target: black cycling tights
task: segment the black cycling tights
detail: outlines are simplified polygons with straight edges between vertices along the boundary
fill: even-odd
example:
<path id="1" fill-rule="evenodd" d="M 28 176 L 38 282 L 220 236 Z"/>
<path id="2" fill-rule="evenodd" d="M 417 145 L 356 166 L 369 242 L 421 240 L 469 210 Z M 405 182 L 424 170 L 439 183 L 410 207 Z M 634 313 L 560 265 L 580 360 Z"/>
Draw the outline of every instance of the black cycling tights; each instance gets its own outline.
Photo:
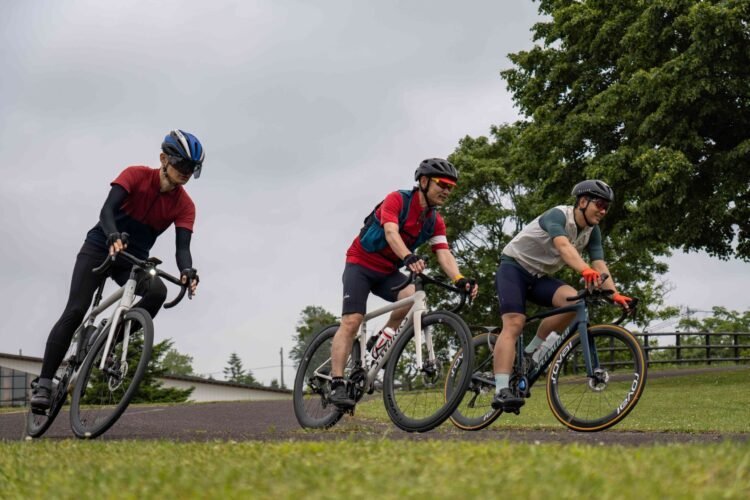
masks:
<path id="1" fill-rule="evenodd" d="M 77 257 L 73 272 L 68 302 L 60 318 L 53 327 L 48 338 L 40 378 L 51 379 L 62 361 L 76 329 L 82 321 L 91 304 L 94 295 L 103 278 L 101 275 L 94 274 L 92 270 L 103 262 L 106 254 L 103 250 L 89 243 L 84 243 Z M 167 288 L 160 278 L 141 279 L 135 292 L 143 298 L 133 307 L 140 307 L 147 310 L 153 318 L 166 300 Z M 119 285 L 123 285 L 129 277 L 132 265 L 119 259 L 111 269 L 112 277 Z"/>

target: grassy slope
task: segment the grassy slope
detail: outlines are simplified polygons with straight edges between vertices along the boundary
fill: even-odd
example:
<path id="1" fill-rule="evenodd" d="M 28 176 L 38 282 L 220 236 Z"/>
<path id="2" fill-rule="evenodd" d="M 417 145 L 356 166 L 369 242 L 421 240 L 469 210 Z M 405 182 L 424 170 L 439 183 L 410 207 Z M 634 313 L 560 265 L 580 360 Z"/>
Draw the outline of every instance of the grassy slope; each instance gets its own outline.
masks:
<path id="1" fill-rule="evenodd" d="M 750 444 L 676 445 L 634 448 L 585 446 L 581 445 L 485 443 L 432 441 L 416 442 L 373 441 L 181 444 L 166 442 L 42 442 L 2 444 L 0 459 L 0 498 L 52 497 L 57 498 L 182 498 L 196 497 L 229 498 L 417 498 L 460 498 L 514 496 L 525 498 L 575 497 L 596 498 L 747 498 L 750 493 Z M 40 470 L 46 473 L 42 482 L 37 474 Z"/>
<path id="2" fill-rule="evenodd" d="M 240 498 L 425 498 L 467 498 L 485 496 L 620 498 L 750 498 L 750 442 L 703 445 L 661 445 L 636 447 L 541 444 L 514 444 L 506 441 L 470 442 L 442 441 L 364 441 L 248 443 L 94 442 L 42 440 L 0 444 L 0 498 L 52 497 L 57 498 L 161 498 L 165 497 Z M 640 404 L 617 429 L 675 431 L 750 432 L 750 370 L 650 380 Z M 503 417 L 493 426 L 564 428 L 552 418 L 540 385 L 520 417 Z M 357 414 L 386 420 L 381 401 L 375 398 Z M 44 480 L 39 480 L 38 471 L 44 471 Z"/>
<path id="3" fill-rule="evenodd" d="M 643 395 L 634 410 L 621 422 L 615 426 L 613 430 L 745 433 L 750 432 L 750 368 L 724 372 L 710 372 L 696 375 L 673 377 L 653 377 L 648 380 Z M 547 404 L 544 380 L 540 380 L 532 389 L 532 396 L 523 408 L 520 415 L 503 415 L 489 428 L 540 428 L 565 429 L 554 417 Z M 375 398 L 357 408 L 357 415 L 385 422 L 389 421 L 381 398 Z"/>

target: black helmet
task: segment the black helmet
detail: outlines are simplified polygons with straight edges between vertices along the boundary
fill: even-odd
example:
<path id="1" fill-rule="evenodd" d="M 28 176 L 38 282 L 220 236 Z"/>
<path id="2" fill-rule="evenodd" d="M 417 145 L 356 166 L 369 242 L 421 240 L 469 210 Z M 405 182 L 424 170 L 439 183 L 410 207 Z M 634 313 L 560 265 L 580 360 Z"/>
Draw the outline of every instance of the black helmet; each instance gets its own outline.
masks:
<path id="1" fill-rule="evenodd" d="M 458 179 L 458 173 L 455 167 L 451 163 L 446 160 L 438 158 L 424 159 L 415 172 L 415 180 L 418 181 L 422 176 L 447 178 L 453 180 L 455 183 Z"/>
<path id="2" fill-rule="evenodd" d="M 611 187 L 601 180 L 585 180 L 575 185 L 572 191 L 572 195 L 578 198 L 582 196 L 591 196 L 603 199 L 610 202 L 614 201 L 614 193 Z"/>

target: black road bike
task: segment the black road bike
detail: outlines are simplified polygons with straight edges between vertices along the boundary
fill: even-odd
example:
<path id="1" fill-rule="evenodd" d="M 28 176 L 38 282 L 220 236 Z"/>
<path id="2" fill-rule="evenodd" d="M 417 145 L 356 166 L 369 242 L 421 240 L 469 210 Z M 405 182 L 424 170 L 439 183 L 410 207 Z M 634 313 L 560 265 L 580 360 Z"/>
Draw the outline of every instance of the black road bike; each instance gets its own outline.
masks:
<path id="1" fill-rule="evenodd" d="M 524 346 L 522 336 L 518 340 L 514 365 L 510 380 L 510 389 L 519 397 L 528 398 L 531 394 L 531 387 L 546 372 L 547 401 L 554 415 L 565 426 L 576 431 L 601 431 L 618 423 L 635 407 L 645 387 L 647 372 L 647 364 L 642 346 L 633 334 L 619 325 L 628 317 L 635 313 L 637 298 L 632 301 L 629 311 L 624 311 L 619 319 L 609 324 L 589 325 L 589 308 L 610 303 L 611 290 L 583 289 L 569 299 L 573 304 L 550 310 L 527 318 L 526 324 L 535 322 L 547 317 L 575 311 L 575 319 L 563 332 L 552 347 L 535 362 L 531 362 L 523 353 Z M 493 352 L 498 333 L 483 333 L 473 338 L 474 366 L 470 384 L 458 409 L 449 418 L 458 427 L 465 430 L 480 430 L 492 424 L 504 411 L 492 409 L 491 404 L 495 391 L 493 367 Z M 453 384 L 446 384 L 446 398 L 453 397 Z"/>

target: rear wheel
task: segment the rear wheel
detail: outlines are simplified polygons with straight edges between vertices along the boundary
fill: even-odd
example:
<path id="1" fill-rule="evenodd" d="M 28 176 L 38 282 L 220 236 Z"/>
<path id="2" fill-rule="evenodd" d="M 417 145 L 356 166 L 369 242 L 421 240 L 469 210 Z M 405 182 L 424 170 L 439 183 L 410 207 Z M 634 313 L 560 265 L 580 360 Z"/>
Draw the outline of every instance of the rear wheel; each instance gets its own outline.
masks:
<path id="1" fill-rule="evenodd" d="M 151 317 L 146 310 L 135 308 L 128 311 L 121 317 L 109 348 L 105 351 L 109 330 L 109 326 L 99 336 L 84 361 L 77 379 L 73 392 L 70 415 L 73 432 L 78 438 L 95 438 L 111 427 L 123 413 L 136 393 L 139 385 L 144 376 L 151 357 L 153 342 L 153 325 Z M 124 335 L 127 330 L 130 336 Z M 127 348 L 124 341 L 127 337 Z M 104 367 L 100 368 L 103 359 Z"/>
<path id="2" fill-rule="evenodd" d="M 336 424 L 343 415 L 342 411 L 329 402 L 331 375 L 331 348 L 333 339 L 339 327 L 338 323 L 327 327 L 313 337 L 305 351 L 298 367 L 295 379 L 293 395 L 293 404 L 295 415 L 299 423 L 303 428 L 326 429 Z M 354 342 L 352 354 L 347 362 L 344 373 L 344 378 L 350 381 L 355 370 L 353 360 L 360 358 L 359 339 Z"/>
<path id="3" fill-rule="evenodd" d="M 493 351 L 498 334 L 483 333 L 474 337 L 472 341 L 474 356 L 474 364 L 469 385 L 460 404 L 450 417 L 451 422 L 456 426 L 465 430 L 480 430 L 490 425 L 502 414 L 502 410 L 495 410 L 490 406 L 495 392 L 495 383 L 493 365 Z M 453 387 L 449 383 L 446 388 Z"/>
<path id="4" fill-rule="evenodd" d="M 578 431 L 598 431 L 611 427 L 623 419 L 637 404 L 646 383 L 647 367 L 643 351 L 638 341 L 629 331 L 614 325 L 592 326 L 588 331 L 592 346 L 592 352 L 598 360 L 593 379 L 587 376 L 580 333 L 576 333 L 559 348 L 548 370 L 547 383 L 547 394 L 549 406 L 558 420 L 571 429 Z"/>
<path id="5" fill-rule="evenodd" d="M 464 394 L 469 383 L 473 358 L 469 328 L 458 315 L 445 311 L 439 311 L 423 315 L 421 320 L 422 336 L 421 349 L 423 368 L 417 368 L 413 324 L 399 336 L 387 363 L 384 378 L 384 398 L 386 410 L 396 426 L 410 432 L 425 432 L 443 423 L 455 410 Z M 430 349 L 434 349 L 435 361 L 430 363 L 428 356 Z"/>

